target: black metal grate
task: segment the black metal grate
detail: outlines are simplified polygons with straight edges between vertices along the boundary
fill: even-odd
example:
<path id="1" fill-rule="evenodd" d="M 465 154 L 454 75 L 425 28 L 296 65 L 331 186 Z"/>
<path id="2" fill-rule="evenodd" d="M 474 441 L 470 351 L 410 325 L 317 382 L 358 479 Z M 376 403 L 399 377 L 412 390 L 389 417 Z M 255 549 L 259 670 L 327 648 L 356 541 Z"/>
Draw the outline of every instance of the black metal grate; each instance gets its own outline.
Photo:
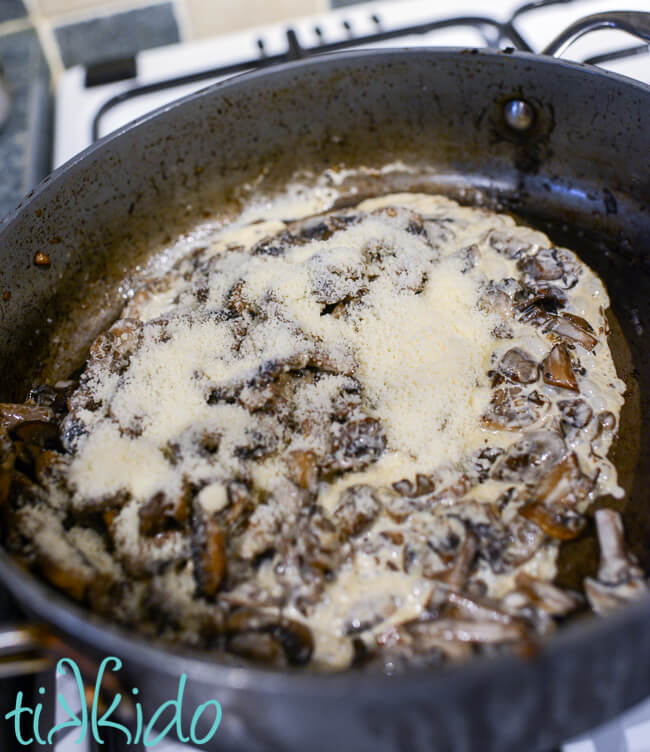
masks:
<path id="1" fill-rule="evenodd" d="M 126 101 L 158 92 L 211 79 L 224 77 L 320 54 L 329 53 L 364 45 L 370 45 L 413 35 L 424 35 L 448 28 L 469 27 L 481 32 L 487 48 L 535 52 L 517 28 L 517 21 L 524 15 L 544 7 L 573 4 L 576 0 L 533 0 L 519 6 L 505 23 L 486 16 L 460 16 L 387 30 L 383 30 L 381 18 L 375 13 L 370 18 L 376 30 L 371 34 L 355 35 L 350 23 L 344 19 L 342 23 L 347 33 L 346 38 L 335 42 L 326 42 L 322 31 L 317 25 L 313 30 L 319 42 L 316 46 L 306 47 L 301 45 L 294 29 L 289 27 L 286 31 L 287 49 L 283 53 L 271 55 L 266 54 L 264 39 L 256 40 L 260 55 L 252 59 L 182 75 L 143 85 L 135 86 L 111 97 L 99 108 L 92 122 L 92 142 L 99 138 L 101 119 L 111 110 Z M 613 60 L 618 60 L 649 51 L 647 45 L 638 45 L 592 57 L 582 62 L 598 64 Z"/>

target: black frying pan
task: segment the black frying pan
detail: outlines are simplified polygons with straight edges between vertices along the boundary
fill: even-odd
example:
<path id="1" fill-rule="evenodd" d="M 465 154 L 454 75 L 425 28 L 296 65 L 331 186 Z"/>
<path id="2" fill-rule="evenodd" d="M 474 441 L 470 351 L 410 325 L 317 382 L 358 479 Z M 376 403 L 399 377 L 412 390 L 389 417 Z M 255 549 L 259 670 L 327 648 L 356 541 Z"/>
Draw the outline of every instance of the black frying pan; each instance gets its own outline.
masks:
<path id="1" fill-rule="evenodd" d="M 647 490 L 650 479 L 650 367 L 647 327 L 650 323 L 650 87 L 593 68 L 522 53 L 419 49 L 352 53 L 310 60 L 239 78 L 195 94 L 113 134 L 53 174 L 9 217 L 0 230 L 0 399 L 23 399 L 29 383 L 66 376 L 80 361 L 91 338 L 120 312 L 115 280 L 205 214 L 236 210 L 243 184 L 261 178 L 258 190 L 278 189 L 295 169 L 388 164 L 398 159 L 415 169 L 382 182 L 369 176 L 359 190 L 442 190 L 467 202 L 480 199 L 521 216 L 575 250 L 603 277 L 612 298 L 618 366 L 631 392 L 616 459 L 628 494 L 624 509 L 631 547 L 650 571 L 650 512 Z M 138 686 L 146 714 L 176 694 L 180 674 L 187 672 L 185 729 L 197 704 L 215 697 L 223 706 L 223 718 L 213 749 L 262 750 L 482 750 L 532 750 L 546 748 L 607 719 L 650 693 L 650 600 L 634 604 L 611 617 L 570 624 L 535 656 L 486 659 L 436 672 L 419 670 L 396 678 L 352 672 L 319 676 L 219 665 L 213 657 L 154 646 L 91 615 L 13 564 L 5 553 L 0 553 L 0 578 L 34 618 L 45 623 L 73 649 L 98 662 L 104 655 L 119 655 L 125 664 L 118 677 L 123 687 Z M 567 583 L 596 567 L 597 552 L 588 534 L 561 569 Z M 52 258 L 50 266 L 37 266 L 32 261 L 39 250 Z M 525 102 L 530 108 L 522 121 L 512 100 Z M 648 15 L 634 14 L 647 28 Z"/>

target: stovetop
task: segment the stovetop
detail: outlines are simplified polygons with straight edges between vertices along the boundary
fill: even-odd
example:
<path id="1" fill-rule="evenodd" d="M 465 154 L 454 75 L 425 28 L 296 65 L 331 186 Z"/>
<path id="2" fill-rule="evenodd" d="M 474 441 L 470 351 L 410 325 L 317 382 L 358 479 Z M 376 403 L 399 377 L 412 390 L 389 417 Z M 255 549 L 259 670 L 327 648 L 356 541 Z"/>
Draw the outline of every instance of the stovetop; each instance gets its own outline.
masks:
<path id="1" fill-rule="evenodd" d="M 213 38 L 138 53 L 135 57 L 84 68 L 71 68 L 61 77 L 56 94 L 54 165 L 59 166 L 95 140 L 143 114 L 233 74 L 312 53 L 361 46 L 360 38 L 370 37 L 372 47 L 423 45 L 528 49 L 538 53 L 564 29 L 582 16 L 619 9 L 615 0 L 533 0 L 522 6 L 521 0 L 493 0 L 489 6 L 472 0 L 454 0 L 452 20 L 448 3 L 423 0 L 365 3 L 335 10 L 321 16 L 255 28 Z M 607 69 L 650 83 L 650 48 L 621 31 L 597 31 L 575 42 L 563 56 L 573 60 L 596 63 Z M 563 752 L 650 752 L 650 699 L 611 723 L 562 746 Z M 73 733 L 56 745 L 56 752 L 85 752 Z M 163 742 L 155 747 L 160 752 L 188 752 L 189 746 Z M 626 10 L 650 10 L 649 0 L 625 3 Z"/>
<path id="2" fill-rule="evenodd" d="M 58 84 L 56 95 L 54 166 L 59 166 L 95 140 L 139 116 L 230 75 L 274 62 L 298 57 L 312 50 L 323 51 L 360 46 L 359 37 L 374 36 L 373 47 L 425 45 L 498 48 L 513 47 L 541 51 L 558 33 L 583 16 L 612 9 L 616 0 L 533 0 L 522 6 L 521 0 L 493 0 L 488 7 L 476 0 L 454 0 L 452 16 L 446 3 L 423 0 L 365 3 L 332 11 L 321 16 L 298 19 L 291 24 L 281 23 L 207 39 L 140 52 L 132 58 L 110 61 L 87 69 L 80 66 L 67 70 Z M 622 32 L 605 30 L 591 33 L 572 45 L 566 55 L 573 60 L 584 61 L 617 55 L 621 50 L 643 50 L 645 54 L 635 54 L 601 61 L 603 67 L 650 83 L 650 52 L 639 41 Z M 626 3 L 627 10 L 650 10 L 649 0 Z M 405 28 L 418 28 L 418 33 L 402 33 Z M 439 28 L 429 28 L 437 22 Z"/>

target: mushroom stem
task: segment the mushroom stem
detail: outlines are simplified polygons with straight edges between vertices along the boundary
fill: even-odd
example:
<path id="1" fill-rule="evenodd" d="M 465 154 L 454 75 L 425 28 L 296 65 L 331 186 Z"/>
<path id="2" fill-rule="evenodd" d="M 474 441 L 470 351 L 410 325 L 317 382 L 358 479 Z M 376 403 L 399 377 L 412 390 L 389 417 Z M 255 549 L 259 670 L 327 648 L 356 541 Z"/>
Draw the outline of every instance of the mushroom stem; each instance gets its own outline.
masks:
<path id="1" fill-rule="evenodd" d="M 616 584 L 643 576 L 642 569 L 632 562 L 626 550 L 624 539 L 623 526 L 620 514 L 612 509 L 599 509 L 595 514 L 601 557 L 598 578 L 601 582 L 609 584 Z"/>

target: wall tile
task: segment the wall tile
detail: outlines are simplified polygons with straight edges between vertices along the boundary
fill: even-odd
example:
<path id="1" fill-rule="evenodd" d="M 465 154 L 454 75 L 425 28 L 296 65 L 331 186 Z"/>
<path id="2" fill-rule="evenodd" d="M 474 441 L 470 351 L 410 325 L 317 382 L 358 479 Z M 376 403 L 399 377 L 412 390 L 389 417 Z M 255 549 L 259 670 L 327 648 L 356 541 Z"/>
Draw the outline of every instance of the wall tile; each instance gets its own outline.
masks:
<path id="1" fill-rule="evenodd" d="M 185 0 L 190 24 L 190 33 L 193 38 L 205 37 L 226 32 L 283 20 L 294 17 L 305 16 L 325 12 L 329 7 L 329 0 L 240 0 L 234 3 L 227 0 Z"/>
<path id="2" fill-rule="evenodd" d="M 112 6 L 119 5 L 124 10 L 124 0 L 93 0 L 34 0 L 39 10 L 45 15 L 49 17 L 65 14 L 71 12 L 93 10 L 91 9 L 99 8 L 103 10 Z"/>
<path id="3" fill-rule="evenodd" d="M 79 64 L 86 64 L 130 55 L 140 50 L 161 46 L 179 41 L 179 32 L 172 3 L 164 3 L 130 11 L 101 16 L 87 21 L 59 26 L 54 29 L 64 65 L 68 67 Z"/>
<path id="4" fill-rule="evenodd" d="M 22 0 L 0 0 L 0 22 L 21 18 L 27 15 L 27 12 Z"/>

